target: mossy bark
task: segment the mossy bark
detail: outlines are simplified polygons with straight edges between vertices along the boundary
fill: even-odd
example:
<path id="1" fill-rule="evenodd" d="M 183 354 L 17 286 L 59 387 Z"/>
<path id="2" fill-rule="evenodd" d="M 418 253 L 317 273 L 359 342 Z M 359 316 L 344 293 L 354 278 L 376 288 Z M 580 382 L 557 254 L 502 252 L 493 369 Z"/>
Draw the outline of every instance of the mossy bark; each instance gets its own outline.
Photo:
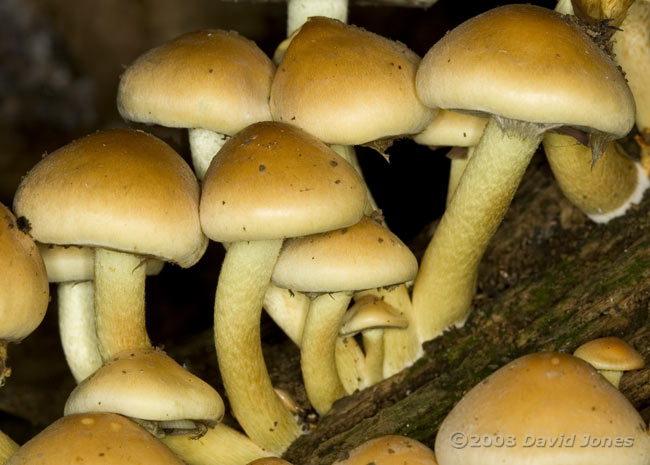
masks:
<path id="1" fill-rule="evenodd" d="M 295 464 L 329 465 L 353 447 L 370 438 L 385 434 L 404 434 L 432 446 L 438 426 L 449 411 L 465 392 L 499 367 L 522 354 L 546 350 L 570 352 L 585 341 L 602 336 L 616 335 L 628 341 L 650 362 L 650 323 L 648 309 L 650 290 L 650 198 L 621 218 L 604 225 L 592 224 L 561 196 L 543 159 L 538 156 L 529 170 L 508 214 L 492 243 L 481 266 L 478 293 L 474 301 L 474 310 L 464 328 L 452 330 L 425 345 L 426 355 L 410 368 L 379 384 L 338 401 L 312 432 L 297 439 L 284 456 Z M 647 422 L 650 417 L 650 368 L 624 374 L 620 389 L 641 412 Z"/>

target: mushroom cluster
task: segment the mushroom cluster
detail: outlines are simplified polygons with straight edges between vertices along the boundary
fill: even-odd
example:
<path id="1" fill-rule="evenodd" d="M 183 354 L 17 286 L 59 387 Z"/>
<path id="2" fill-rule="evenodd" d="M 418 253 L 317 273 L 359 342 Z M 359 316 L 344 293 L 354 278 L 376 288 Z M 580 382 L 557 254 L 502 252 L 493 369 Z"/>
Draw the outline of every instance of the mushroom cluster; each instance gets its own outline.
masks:
<path id="1" fill-rule="evenodd" d="M 0 383 L 10 373 L 5 364 L 7 342 L 20 341 L 40 323 L 49 299 L 48 282 L 57 283 L 60 339 L 75 382 L 60 418 L 21 448 L 0 433 L 0 462 L 9 464 L 91 462 L 283 465 L 282 453 L 310 427 L 283 391 L 275 390 L 265 362 L 260 324 L 264 309 L 300 350 L 300 366 L 306 399 L 318 415 L 326 415 L 339 398 L 373 385 L 413 364 L 424 353 L 423 344 L 468 320 L 480 261 L 508 208 L 530 160 L 541 144 L 564 195 L 595 221 L 609 221 L 639 201 L 649 183 L 650 158 L 632 162 L 614 141 L 628 134 L 636 122 L 642 143 L 650 144 L 646 115 L 648 82 L 628 51 L 637 34 L 632 18 L 648 30 L 646 7 L 628 2 L 605 9 L 583 2 L 572 2 L 583 21 L 609 19 L 622 27 L 615 39 L 628 81 L 613 58 L 570 15 L 574 8 L 562 2 L 557 11 L 528 4 L 503 5 L 473 17 L 449 32 L 421 58 L 404 44 L 347 23 L 347 1 L 288 1 L 288 38 L 279 45 L 273 61 L 251 41 L 233 31 L 207 29 L 184 34 L 141 55 L 121 75 L 116 108 L 126 121 L 187 129 L 194 172 L 175 149 L 148 132 L 129 128 L 101 130 L 73 141 L 42 158 L 23 178 L 15 194 L 12 212 L 0 204 L 0 257 L 12 266 L 0 266 Z M 335 465 L 377 464 L 602 463 L 647 464 L 650 460 L 650 437 L 641 417 L 617 389 L 623 371 L 641 368 L 645 360 L 621 340 L 609 338 L 585 344 L 572 355 L 550 352 L 526 355 L 499 369 L 466 394 L 441 425 L 432 450 L 413 439 L 396 435 L 372 438 L 358 448 L 342 452 Z M 356 160 L 354 146 L 368 145 L 382 152 L 397 138 L 411 138 L 423 145 L 465 147 L 466 153 L 453 148 L 446 209 L 420 262 L 386 223 Z M 214 279 L 214 345 L 227 404 L 213 387 L 176 362 L 150 339 L 145 322 L 157 309 L 145 309 L 146 275 L 164 273 L 163 261 L 187 269 L 202 258 L 210 240 L 222 244 L 226 252 Z M 586 447 L 526 448 L 527 438 L 575 442 L 585 435 Z M 457 441 L 461 438 L 501 438 L 508 447 L 466 447 Z M 617 437 L 626 445 L 601 452 L 589 441 Z M 231 412 L 236 428 L 221 422 Z"/>

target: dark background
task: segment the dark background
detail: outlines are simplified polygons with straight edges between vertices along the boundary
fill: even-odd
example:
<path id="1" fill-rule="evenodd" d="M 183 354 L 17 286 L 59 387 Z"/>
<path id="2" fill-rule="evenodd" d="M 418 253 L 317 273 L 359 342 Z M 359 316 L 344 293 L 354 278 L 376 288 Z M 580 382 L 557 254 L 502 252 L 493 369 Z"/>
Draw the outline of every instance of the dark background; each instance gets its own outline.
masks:
<path id="1" fill-rule="evenodd" d="M 253 40 L 271 57 L 276 46 L 286 35 L 285 3 L 220 2 L 213 0 L 1 0 L 0 6 L 0 201 L 9 207 L 20 178 L 46 153 L 95 130 L 126 126 L 115 109 L 115 94 L 121 71 L 143 52 L 182 33 L 203 28 L 232 29 Z M 446 188 L 448 164 L 444 149 L 433 150 L 402 139 L 389 149 L 391 164 L 369 149 L 358 149 L 359 157 L 366 179 L 391 229 L 408 244 L 442 213 Z M 0 428 L 22 443 L 61 414 L 63 404 L 74 383 L 65 366 L 57 336 L 56 307 L 56 289 L 52 288 L 52 303 L 45 320 L 36 332 L 20 344 L 9 347 L 10 363 L 14 373 L 0 393 Z M 212 323 L 212 304 L 222 252 L 221 245 L 212 244 L 200 262 L 188 271 L 168 265 L 160 275 L 149 279 L 147 287 L 148 327 L 153 342 L 168 347 L 191 344 L 193 337 L 208 333 Z M 447 31 L 466 19 L 500 4 L 495 2 L 468 3 L 450 0 L 442 0 L 427 9 L 351 4 L 349 22 L 404 43 L 421 56 Z M 189 162 L 189 151 L 186 131 L 156 127 L 145 128 L 167 141 Z M 269 339 L 283 337 L 267 329 Z M 554 2 L 537 3 L 552 8 Z"/>

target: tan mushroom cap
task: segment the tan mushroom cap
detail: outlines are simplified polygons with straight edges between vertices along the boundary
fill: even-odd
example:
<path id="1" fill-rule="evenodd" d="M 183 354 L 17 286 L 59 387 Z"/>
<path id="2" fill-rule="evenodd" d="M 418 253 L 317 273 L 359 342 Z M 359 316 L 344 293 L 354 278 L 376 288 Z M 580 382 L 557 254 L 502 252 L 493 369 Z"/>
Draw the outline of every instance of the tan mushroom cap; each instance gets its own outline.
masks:
<path id="1" fill-rule="evenodd" d="M 281 251 L 272 276 L 273 283 L 277 286 L 302 292 L 332 292 L 367 289 L 388 286 L 413 280 L 418 271 L 417 259 L 406 245 L 390 231 L 368 217 L 364 217 L 361 221 L 350 227 L 288 240 Z"/>
<path id="2" fill-rule="evenodd" d="M 160 349 L 140 349 L 123 351 L 107 362 L 98 370 L 79 384 L 71 393 L 65 405 L 64 411 L 66 415 L 89 412 L 112 412 L 138 419 L 153 421 L 200 420 L 211 422 L 219 422 L 224 415 L 224 404 L 218 393 L 208 384 L 182 368 Z"/>
<path id="3" fill-rule="evenodd" d="M 435 443 L 435 449 L 438 460 L 442 465 L 487 465 L 507 463 L 524 463 L 532 465 L 571 464 L 607 465 L 615 464 L 640 465 L 650 462 L 650 437 L 646 432 L 645 422 L 626 398 L 586 362 L 570 355 L 548 352 L 521 356 L 495 372 L 469 391 L 456 405 L 441 424 Z M 472 437 L 487 441 L 479 447 L 471 447 Z"/>
<path id="4" fill-rule="evenodd" d="M 86 465 L 140 465 L 146 463 L 160 465 L 180 465 L 184 463 L 165 446 L 144 429 L 126 418 L 119 415 L 108 413 L 90 413 L 68 416 L 58 419 L 25 444 L 8 460 L 7 465 L 32 465 L 37 464 L 60 465 L 68 465 L 72 463 L 82 463 Z"/>
<path id="5" fill-rule="evenodd" d="M 641 355 L 631 346 L 623 340 L 617 337 L 604 337 L 589 341 L 576 349 L 573 355 L 584 360 L 598 370 L 633 370 L 642 368 L 645 363 Z"/>
<path id="6" fill-rule="evenodd" d="M 351 336 L 368 329 L 376 329 L 397 328 L 402 329 L 408 327 L 408 321 L 399 311 L 379 297 L 372 295 L 366 295 L 357 299 L 355 296 L 355 303 L 347 311 L 343 320 L 339 333 L 340 336 Z"/>
<path id="7" fill-rule="evenodd" d="M 367 465 L 371 464 L 378 465 L 438 465 L 433 451 L 422 443 L 414 439 L 408 437 L 396 435 L 389 435 L 372 439 L 365 442 L 352 450 L 348 453 L 346 458 L 337 461 L 332 465 Z"/>
<path id="8" fill-rule="evenodd" d="M 293 38 L 282 59 L 273 81 L 270 104 L 274 120 L 294 124 L 306 130 L 327 143 L 351 145 L 365 143 L 386 137 L 417 133 L 423 130 L 435 115 L 435 111 L 424 106 L 415 95 L 414 77 L 420 58 L 404 45 L 365 30 L 330 18 L 311 17 Z"/>
<path id="9" fill-rule="evenodd" d="M 419 144 L 435 147 L 443 146 L 458 147 L 469 147 L 477 145 L 480 138 L 489 119 L 448 110 L 441 110 L 430 124 L 421 132 L 413 137 L 413 140 Z"/>
<path id="10" fill-rule="evenodd" d="M 203 30 L 183 35 L 151 50 L 138 58 L 122 75 L 118 91 L 117 103 L 120 114 L 128 120 L 146 123 L 154 123 L 169 127 L 200 128 L 231 135 L 253 123 L 271 119 L 268 103 L 272 78 L 275 71 L 274 65 L 255 43 L 233 31 L 213 30 Z"/>
<path id="11" fill-rule="evenodd" d="M 213 160 L 205 176 L 200 205 L 201 224 L 208 238 L 221 242 L 274 239 L 304 235 L 349 226 L 361 218 L 366 198 L 365 189 L 361 179 L 352 166 L 322 142 L 297 127 L 278 122 L 263 122 L 249 126 L 228 141 Z"/>
<path id="12" fill-rule="evenodd" d="M 19 341 L 31 333 L 42 321 L 45 315 L 49 301 L 49 289 L 45 267 L 34 242 L 28 234 L 20 229 L 13 214 L 4 205 L 0 205 L 0 339 L 7 341 Z"/>
<path id="13" fill-rule="evenodd" d="M 595 130 L 621 137 L 629 131 L 634 123 L 634 101 L 625 80 L 614 62 L 575 26 L 564 20 L 561 14 L 538 6 L 513 4 L 492 9 L 465 22 L 444 36 L 424 57 L 416 76 L 416 87 L 419 96 L 425 104 L 447 109 L 470 111 L 530 122 L 569 125 Z"/>
<path id="14" fill-rule="evenodd" d="M 201 231 L 198 212 L 199 192 L 198 182 L 187 163 L 168 145 L 159 139 L 142 131 L 128 130 L 111 130 L 97 132 L 72 142 L 44 158 L 28 173 L 19 186 L 14 199 L 14 210 L 29 221 L 32 236 L 39 242 L 51 244 L 92 246 L 149 256 L 176 263 L 184 267 L 192 266 L 203 254 L 207 246 L 207 239 Z"/>
<path id="15" fill-rule="evenodd" d="M 46 268 L 48 280 L 55 283 L 73 281 L 86 281 L 94 279 L 94 251 L 91 247 L 76 246 L 72 245 L 68 246 L 64 246 L 49 244 L 36 243 L 37 246 Z M 147 275 L 158 275 L 164 266 L 164 262 L 156 259 L 147 259 L 145 263 Z"/>

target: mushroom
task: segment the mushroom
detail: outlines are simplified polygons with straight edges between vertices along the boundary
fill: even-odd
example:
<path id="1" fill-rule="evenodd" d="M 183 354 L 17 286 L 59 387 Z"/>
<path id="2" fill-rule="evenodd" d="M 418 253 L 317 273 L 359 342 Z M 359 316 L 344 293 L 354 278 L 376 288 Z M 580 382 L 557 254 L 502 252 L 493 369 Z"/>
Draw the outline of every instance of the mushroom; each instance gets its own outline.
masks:
<path id="1" fill-rule="evenodd" d="M 589 341 L 581 345 L 574 351 L 573 355 L 584 360 L 596 369 L 614 386 L 618 388 L 624 371 L 642 369 L 645 363 L 643 358 L 635 349 L 622 339 L 615 337 L 604 337 Z"/>
<path id="2" fill-rule="evenodd" d="M 287 0 L 287 36 L 290 36 L 313 16 L 322 16 L 332 18 L 345 23 L 347 22 L 348 14 L 348 0 Z"/>
<path id="3" fill-rule="evenodd" d="M 110 412 L 125 415 L 144 425 L 151 425 L 150 431 L 164 436 L 164 430 L 178 429 L 195 431 L 206 427 L 212 427 L 222 419 L 224 412 L 224 404 L 218 393 L 209 385 L 184 369 L 159 349 L 131 349 L 117 354 L 91 375 L 76 386 L 67 399 L 64 409 L 64 415 L 92 412 Z"/>
<path id="4" fill-rule="evenodd" d="M 151 50 L 139 57 L 122 75 L 118 89 L 117 104 L 120 114 L 127 120 L 144 123 L 154 123 L 169 127 L 188 128 L 194 169 L 198 178 L 202 179 L 213 157 L 229 137 L 250 124 L 271 119 L 268 102 L 272 77 L 275 71 L 274 65 L 255 43 L 232 31 L 208 29 L 182 35 Z"/>
<path id="5" fill-rule="evenodd" d="M 601 465 L 617 464 L 636 465 L 647 464 L 650 459 L 650 440 L 644 420 L 624 396 L 584 361 L 570 355 L 551 352 L 524 355 L 500 368 L 466 393 L 441 423 L 435 442 L 436 455 L 440 465 L 487 465 L 508 463 L 545 464 L 580 464 Z"/>
<path id="6" fill-rule="evenodd" d="M 265 458 L 260 458 L 251 462 L 250 462 L 246 465 L 292 465 L 291 463 L 284 460 L 280 458 L 274 457 L 263 457 Z"/>
<path id="7" fill-rule="evenodd" d="M 5 465 L 32 465 L 36 463 L 46 463 L 50 465 L 66 465 L 72 463 L 83 463 L 89 465 L 138 465 L 146 463 L 161 465 L 183 465 L 184 462 L 142 428 L 125 417 L 110 413 L 88 413 L 62 417 L 51 424 L 27 442 L 7 461 Z"/>
<path id="8" fill-rule="evenodd" d="M 451 325 L 462 326 L 468 316 L 475 289 L 477 268 L 487 245 L 500 223 L 522 177 L 546 130 L 563 125 L 579 126 L 591 130 L 593 145 L 599 146 L 608 139 L 626 135 L 633 123 L 633 99 L 623 77 L 612 60 L 576 27 L 566 22 L 560 14 L 538 6 L 513 4 L 492 9 L 465 22 L 448 33 L 427 52 L 417 72 L 416 87 L 421 100 L 430 106 L 492 115 L 456 190 L 423 257 L 413 291 L 413 299 L 422 341 L 431 340 Z"/>
<path id="9" fill-rule="evenodd" d="M 33 237 L 41 243 L 65 245 L 83 245 L 95 248 L 94 267 L 96 325 L 100 351 L 104 360 L 109 360 L 117 353 L 125 350 L 151 347 L 145 324 L 145 267 L 143 262 L 152 257 L 189 267 L 198 261 L 207 247 L 207 239 L 201 231 L 198 212 L 199 188 L 196 179 L 183 159 L 170 147 L 159 139 L 142 131 L 126 130 L 110 130 L 97 132 L 72 142 L 42 159 L 25 177 L 19 186 L 14 199 L 14 210 L 29 221 Z"/>
<path id="10" fill-rule="evenodd" d="M 20 228 L 20 224 L 12 212 L 0 202 L 0 387 L 4 384 L 5 378 L 9 376 L 11 371 L 6 365 L 7 351 L 7 343 L 12 342 L 19 342 L 35 330 L 44 318 L 49 301 L 49 288 L 45 268 L 42 259 L 34 242 L 28 233 Z"/>
<path id="11" fill-rule="evenodd" d="M 434 148 L 442 146 L 449 146 L 453 147 L 447 155 L 451 160 L 446 204 L 449 204 L 467 164 L 473 153 L 474 148 L 480 139 L 488 119 L 448 110 L 440 110 L 432 122 L 421 132 L 411 137 L 416 143 Z M 458 148 L 467 148 L 461 152 Z"/>
<path id="12" fill-rule="evenodd" d="M 626 213 L 632 205 L 637 204 L 641 201 L 646 190 L 650 185 L 648 174 L 639 161 L 632 160 L 616 142 L 609 142 L 600 158 L 594 163 L 591 150 L 570 136 L 548 132 L 543 138 L 543 147 L 553 174 L 566 198 L 588 216 L 594 222 L 605 223 Z"/>
<path id="13" fill-rule="evenodd" d="M 361 334 L 363 345 L 363 357 L 362 361 L 364 378 L 361 388 L 372 385 L 384 379 L 384 372 L 383 367 L 385 347 L 384 340 L 384 331 L 388 329 L 405 329 L 408 325 L 408 320 L 389 304 L 376 295 L 360 293 L 354 295 L 354 303 L 348 310 L 343 318 L 339 332 L 340 338 L 353 338 L 356 334 Z M 347 387 L 346 392 L 351 392 Z"/>
<path id="14" fill-rule="evenodd" d="M 230 243 L 220 272 L 215 299 L 214 322 L 216 351 L 224 386 L 235 416 L 250 438 L 272 454 L 280 454 L 301 432 L 301 428 L 274 391 L 262 355 L 259 324 L 264 297 L 284 238 L 299 236 L 350 226 L 360 219 L 365 203 L 365 193 L 359 176 L 351 166 L 319 140 L 296 127 L 281 123 L 267 122 L 252 125 L 241 131 L 228 141 L 213 160 L 205 176 L 200 205 L 201 224 L 206 235 L 213 240 Z"/>
<path id="15" fill-rule="evenodd" d="M 287 240 L 276 263 L 272 277 L 274 285 L 297 292 L 315 294 L 306 318 L 301 343 L 301 366 L 306 392 L 313 407 L 321 414 L 327 413 L 334 401 L 346 393 L 338 373 L 335 348 L 342 322 L 354 291 L 394 285 L 412 280 L 417 272 L 417 262 L 411 251 L 391 232 L 368 217 L 364 217 L 355 225 L 342 229 Z"/>
<path id="16" fill-rule="evenodd" d="M 61 342 L 67 363 L 75 380 L 79 382 L 101 367 L 102 359 L 98 345 L 95 323 L 94 300 L 94 252 L 91 247 L 50 245 L 36 243 L 43 259 L 49 281 L 57 284 L 58 317 Z M 164 261 L 149 258 L 146 262 L 146 275 L 157 275 L 162 269 Z"/>
<path id="17" fill-rule="evenodd" d="M 428 447 L 416 440 L 405 436 L 397 435 L 388 435 L 371 439 L 361 444 L 345 454 L 345 458 L 340 459 L 333 463 L 333 465 L 367 465 L 371 464 L 378 465 L 438 465 L 433 451 Z"/>

